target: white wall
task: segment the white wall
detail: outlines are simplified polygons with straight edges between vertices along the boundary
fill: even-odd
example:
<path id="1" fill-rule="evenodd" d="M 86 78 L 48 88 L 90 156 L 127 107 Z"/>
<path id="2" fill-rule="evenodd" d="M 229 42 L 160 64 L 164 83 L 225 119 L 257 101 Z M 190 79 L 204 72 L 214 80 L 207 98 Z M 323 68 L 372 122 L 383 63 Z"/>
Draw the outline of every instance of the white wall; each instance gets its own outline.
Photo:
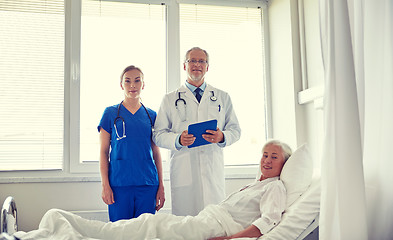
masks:
<path id="1" fill-rule="evenodd" d="M 318 94 L 313 94 L 314 87 L 323 84 L 323 70 L 320 52 L 318 8 L 318 1 L 312 0 L 304 0 L 305 26 L 305 37 L 307 53 L 307 72 L 308 86 L 312 96 L 310 100 L 301 105 L 298 104 L 298 92 L 302 91 L 299 43 L 298 10 L 297 1 L 283 0 L 272 0 L 269 9 L 271 56 L 271 68 L 273 111 L 273 137 L 287 142 L 294 148 L 305 142 L 309 143 L 313 155 L 318 167 L 322 137 L 322 111 L 315 108 L 319 104 L 314 104 L 314 98 L 318 100 Z M 45 211 L 51 208 L 61 208 L 67 210 L 103 210 L 107 208 L 101 200 L 101 183 L 97 181 L 88 182 L 22 183 L 0 183 L 0 198 L 1 204 L 7 196 L 14 196 L 17 204 L 20 230 L 27 231 L 36 229 L 41 218 Z M 252 177 L 239 179 L 233 178 L 226 180 L 226 191 L 230 193 L 253 180 Z M 165 207 L 170 207 L 170 196 L 169 183 L 166 179 L 165 183 L 167 203 Z"/>
<path id="2" fill-rule="evenodd" d="M 7 196 L 13 196 L 16 202 L 18 213 L 18 224 L 19 230 L 27 231 L 37 229 L 40 219 L 46 211 L 52 208 L 60 208 L 66 210 L 90 210 L 105 209 L 105 205 L 101 200 L 101 184 L 98 182 L 70 182 L 68 183 L 26 183 L 4 184 L 0 184 L 0 200 L 3 202 Z"/>
<path id="3" fill-rule="evenodd" d="M 269 10 L 269 23 L 271 54 L 271 66 L 273 109 L 273 136 L 289 143 L 293 147 L 297 147 L 305 143 L 309 144 L 317 168 L 319 167 L 323 134 L 321 86 L 323 86 L 323 69 L 319 33 L 319 10 L 318 1 L 312 0 L 274 0 L 270 3 Z M 305 59 L 305 72 L 302 74 L 302 62 L 301 41 L 304 42 L 305 49 L 304 53 Z M 301 18 L 304 19 L 304 32 L 301 38 Z M 299 105 L 299 94 L 305 100 Z M 302 77 L 306 78 L 305 84 L 302 84 Z M 305 6 L 299 10 L 299 7 Z"/>
<path id="4" fill-rule="evenodd" d="M 271 75 L 272 115 L 273 138 L 276 138 L 288 143 L 293 147 L 297 147 L 296 136 L 295 108 L 294 81 L 294 71 L 292 55 L 292 39 L 290 7 L 289 1 L 283 1 L 272 1 L 272 3 L 269 7 L 269 19 L 270 53 Z"/>
<path id="5" fill-rule="evenodd" d="M 313 152 L 313 156 L 316 158 L 315 163 L 316 168 L 320 168 L 320 158 L 322 153 L 323 133 L 323 113 L 322 109 L 323 99 L 320 87 L 323 87 L 324 83 L 324 72 L 322 59 L 320 35 L 319 14 L 319 1 L 311 0 L 302 0 L 304 7 L 304 32 L 306 68 L 307 90 L 303 92 L 311 92 L 310 101 L 303 104 L 306 108 L 305 113 L 306 121 L 308 125 L 307 128 L 308 130 L 305 137 Z"/>

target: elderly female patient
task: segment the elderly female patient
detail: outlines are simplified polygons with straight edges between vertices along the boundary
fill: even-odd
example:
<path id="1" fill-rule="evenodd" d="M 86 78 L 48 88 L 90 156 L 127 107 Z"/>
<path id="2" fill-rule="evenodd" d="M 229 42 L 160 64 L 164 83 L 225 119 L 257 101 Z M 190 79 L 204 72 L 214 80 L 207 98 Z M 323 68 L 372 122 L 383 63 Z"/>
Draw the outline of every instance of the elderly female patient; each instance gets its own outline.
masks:
<path id="1" fill-rule="evenodd" d="M 18 235 L 22 239 L 43 239 L 48 238 L 57 239 L 62 238 L 66 235 L 73 239 L 156 239 L 228 239 L 244 237 L 258 237 L 268 232 L 279 223 L 286 204 L 286 189 L 279 177 L 284 164 L 292 153 L 288 145 L 276 140 L 271 140 L 264 145 L 260 166 L 261 176 L 253 183 L 232 194 L 218 205 L 209 205 L 195 217 L 189 216 L 177 216 L 170 214 L 160 213 L 155 215 L 149 214 L 143 214 L 136 219 L 105 223 L 83 219 L 65 211 L 54 209 L 48 211 L 41 221 L 39 229 Z"/>

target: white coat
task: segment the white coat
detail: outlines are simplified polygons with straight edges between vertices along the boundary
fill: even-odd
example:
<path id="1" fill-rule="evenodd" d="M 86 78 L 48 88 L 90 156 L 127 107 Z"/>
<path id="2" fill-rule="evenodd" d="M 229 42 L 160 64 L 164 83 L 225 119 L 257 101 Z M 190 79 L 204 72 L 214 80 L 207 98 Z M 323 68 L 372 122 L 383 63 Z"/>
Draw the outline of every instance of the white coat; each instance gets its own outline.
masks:
<path id="1" fill-rule="evenodd" d="M 217 119 L 217 127 L 223 132 L 225 140 L 225 146 L 228 146 L 239 140 L 241 131 L 229 94 L 210 85 L 207 85 L 199 104 L 192 92 L 183 84 L 179 89 L 168 94 L 164 97 L 157 115 L 154 128 L 153 139 L 156 145 L 171 150 L 170 174 L 171 190 L 172 213 L 176 215 L 197 215 L 203 208 L 209 204 L 217 204 L 225 198 L 225 185 L 223 151 L 219 144 L 210 144 L 193 148 L 183 147 L 178 151 L 174 145 L 178 135 L 188 129 L 188 125 L 199 122 L 208 120 Z M 177 108 L 174 104 L 179 97 L 179 92 L 181 97 L 186 103 L 185 107 L 183 101 L 177 101 Z M 212 100 L 213 93 L 217 100 Z"/>

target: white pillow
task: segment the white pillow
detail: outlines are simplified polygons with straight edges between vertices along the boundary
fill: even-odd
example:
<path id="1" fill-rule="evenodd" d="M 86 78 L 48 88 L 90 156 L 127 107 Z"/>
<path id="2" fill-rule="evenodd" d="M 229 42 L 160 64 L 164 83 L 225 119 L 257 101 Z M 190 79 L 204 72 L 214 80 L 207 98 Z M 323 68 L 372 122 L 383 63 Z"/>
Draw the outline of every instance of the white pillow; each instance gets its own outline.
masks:
<path id="1" fill-rule="evenodd" d="M 287 197 L 286 208 L 292 205 L 307 189 L 311 183 L 312 179 L 313 169 L 313 162 L 310 155 L 309 150 L 306 144 L 304 144 L 295 151 L 290 157 L 285 164 L 280 175 L 280 178 L 283 182 L 286 188 L 287 192 Z"/>

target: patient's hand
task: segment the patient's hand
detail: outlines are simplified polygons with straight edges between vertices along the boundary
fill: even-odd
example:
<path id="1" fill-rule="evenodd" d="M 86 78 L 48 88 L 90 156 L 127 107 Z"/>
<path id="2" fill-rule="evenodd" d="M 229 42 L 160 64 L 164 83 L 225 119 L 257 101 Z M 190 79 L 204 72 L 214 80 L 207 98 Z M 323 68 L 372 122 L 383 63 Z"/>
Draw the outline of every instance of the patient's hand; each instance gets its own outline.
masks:
<path id="1" fill-rule="evenodd" d="M 212 238 L 208 240 L 221 240 L 228 239 L 245 238 L 257 238 L 263 235 L 261 233 L 260 231 L 256 226 L 252 225 L 245 229 L 233 235 L 229 236 Z"/>
<path id="2" fill-rule="evenodd" d="M 220 240 L 231 239 L 231 237 L 225 236 L 221 237 L 210 238 L 209 240 Z"/>

